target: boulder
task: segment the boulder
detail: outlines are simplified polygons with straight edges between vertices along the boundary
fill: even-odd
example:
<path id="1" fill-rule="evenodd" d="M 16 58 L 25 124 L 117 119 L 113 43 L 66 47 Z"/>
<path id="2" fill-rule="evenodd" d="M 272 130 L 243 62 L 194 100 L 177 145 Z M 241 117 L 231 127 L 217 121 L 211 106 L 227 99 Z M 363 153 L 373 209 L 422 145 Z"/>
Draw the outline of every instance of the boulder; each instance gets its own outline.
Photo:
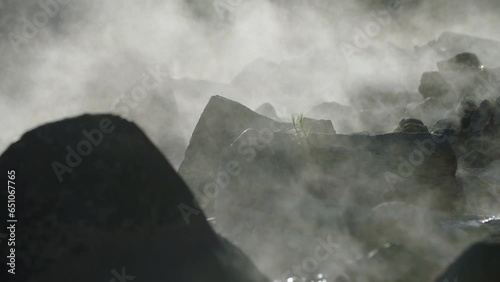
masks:
<path id="1" fill-rule="evenodd" d="M 474 97 L 466 96 L 462 98 L 457 107 L 456 110 L 457 115 L 460 117 L 460 133 L 466 133 L 470 131 L 471 123 L 471 118 L 472 114 L 476 111 L 477 107 Z"/>
<path id="2" fill-rule="evenodd" d="M 338 133 L 352 133 L 355 129 L 356 112 L 353 108 L 334 102 L 323 102 L 311 108 L 305 115 L 310 118 L 331 120 L 335 128 Z"/>
<path id="3" fill-rule="evenodd" d="M 110 115 L 84 115 L 41 126 L 24 134 L 20 140 L 10 146 L 0 157 L 1 180 L 5 183 L 10 179 L 15 189 L 15 214 L 16 224 L 15 276 L 17 281 L 213 281 L 267 281 L 244 254 L 214 232 L 201 211 L 190 208 L 199 216 L 186 218 L 182 207 L 195 205 L 193 196 L 187 187 L 159 151 L 136 125 L 118 117 Z M 7 281 L 14 277 L 2 268 L 0 280 Z M 7 202 L 8 189 L 1 189 L 1 197 Z M 2 253 L 7 254 L 7 244 L 2 244 Z M 2 222 L 2 230 L 13 223 Z M 7 219 L 7 208 L 1 214 Z"/>
<path id="4" fill-rule="evenodd" d="M 449 59 L 437 62 L 437 67 L 440 72 L 445 72 L 449 71 L 454 72 L 475 71 L 479 71 L 481 69 L 482 65 L 477 55 L 473 53 L 466 52 L 464 53 L 460 53 Z"/>
<path id="5" fill-rule="evenodd" d="M 442 98 L 447 96 L 453 91 L 451 87 L 441 73 L 435 71 L 433 72 L 424 72 L 421 77 L 420 84 L 418 89 L 424 98 L 425 99 L 432 97 L 437 98 Z"/>
<path id="6" fill-rule="evenodd" d="M 425 126 L 423 122 L 417 119 L 411 118 L 404 118 L 399 122 L 398 126 L 393 132 L 415 133 L 428 133 L 429 131 L 427 127 L 428 126 Z"/>
<path id="7" fill-rule="evenodd" d="M 480 104 L 478 108 L 471 114 L 470 121 L 471 128 L 470 129 L 470 133 L 475 133 L 483 131 L 487 129 L 491 124 L 494 114 L 494 109 L 492 103 L 488 100 L 483 100 Z"/>
<path id="8" fill-rule="evenodd" d="M 257 139 L 249 141 L 257 146 L 271 134 L 277 131 L 295 131 L 294 126 L 290 123 L 281 123 L 261 115 L 234 101 L 218 96 L 213 96 L 208 103 L 203 112 L 193 133 L 186 151 L 185 157 L 178 170 L 180 174 L 195 194 L 205 211 L 209 213 L 212 205 L 214 196 L 207 195 L 207 191 L 213 180 L 217 176 L 219 161 L 222 155 L 222 149 L 230 145 L 244 130 L 251 128 L 263 131 Z M 308 132 L 336 133 L 330 120 L 315 120 L 307 118 L 302 118 L 302 125 Z"/>
<path id="9" fill-rule="evenodd" d="M 498 281 L 500 274 L 500 234 L 490 236 L 486 239 L 476 243 L 471 246 L 461 254 L 435 282 L 452 282 L 456 281 L 465 282 L 481 282 Z"/>

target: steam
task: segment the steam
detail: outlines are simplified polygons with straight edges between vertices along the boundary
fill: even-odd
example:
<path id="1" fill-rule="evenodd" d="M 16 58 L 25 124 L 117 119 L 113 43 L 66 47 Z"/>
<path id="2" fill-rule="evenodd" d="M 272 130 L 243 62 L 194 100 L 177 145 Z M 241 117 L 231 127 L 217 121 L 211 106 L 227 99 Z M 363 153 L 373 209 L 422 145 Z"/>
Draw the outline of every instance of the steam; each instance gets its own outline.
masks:
<path id="1" fill-rule="evenodd" d="M 288 120 L 293 113 L 306 113 L 312 107 L 322 102 L 337 102 L 351 107 L 394 113 L 390 121 L 374 119 L 379 131 L 387 132 L 395 128 L 408 103 L 423 100 L 417 90 L 421 72 L 434 69 L 438 55 L 430 52 L 417 58 L 412 54 L 414 46 L 423 46 L 446 30 L 500 40 L 497 30 L 499 2 L 493 0 L 480 2 L 462 1 L 457 2 L 408 0 L 378 1 L 368 4 L 358 1 L 296 0 L 292 1 L 266 0 L 214 1 L 196 0 L 184 1 L 60 0 L 0 0 L 0 102 L 0 151 L 4 149 L 24 132 L 43 123 L 81 114 L 113 111 L 118 114 L 114 103 L 142 79 L 150 66 L 160 64 L 169 75 L 156 93 L 171 95 L 177 106 L 177 117 L 166 129 L 177 132 L 187 142 L 203 108 L 211 95 L 222 95 L 254 109 L 266 101 L 275 106 L 280 117 Z M 141 126 L 152 131 L 164 122 L 161 113 L 155 112 Z M 147 109 L 138 107 L 130 120 L 149 114 Z M 37 13 L 47 13 L 47 22 L 34 23 Z M 357 131 L 369 129 L 372 125 L 357 121 Z M 239 80 L 241 72 L 249 77 L 261 76 L 260 80 Z M 393 93 L 385 100 L 378 97 L 382 93 Z M 346 234 L 336 234 L 347 244 Z M 359 255 L 357 246 L 352 246 L 355 255 Z M 262 268 L 268 261 L 256 262 Z"/>

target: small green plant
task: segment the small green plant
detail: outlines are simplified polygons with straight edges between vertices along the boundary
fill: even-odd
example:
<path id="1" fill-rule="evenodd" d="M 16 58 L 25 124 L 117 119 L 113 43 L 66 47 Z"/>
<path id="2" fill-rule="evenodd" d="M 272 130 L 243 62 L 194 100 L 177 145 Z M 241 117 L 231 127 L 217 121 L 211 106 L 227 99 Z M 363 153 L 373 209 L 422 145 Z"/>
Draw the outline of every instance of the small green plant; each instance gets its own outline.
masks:
<path id="1" fill-rule="evenodd" d="M 292 124 L 294 128 L 296 134 L 298 138 L 298 141 L 299 145 L 304 144 L 303 139 L 309 146 L 309 142 L 308 138 L 310 133 L 310 130 L 306 128 L 305 124 L 304 123 L 304 118 L 302 114 L 301 114 L 297 116 L 292 115 Z"/>

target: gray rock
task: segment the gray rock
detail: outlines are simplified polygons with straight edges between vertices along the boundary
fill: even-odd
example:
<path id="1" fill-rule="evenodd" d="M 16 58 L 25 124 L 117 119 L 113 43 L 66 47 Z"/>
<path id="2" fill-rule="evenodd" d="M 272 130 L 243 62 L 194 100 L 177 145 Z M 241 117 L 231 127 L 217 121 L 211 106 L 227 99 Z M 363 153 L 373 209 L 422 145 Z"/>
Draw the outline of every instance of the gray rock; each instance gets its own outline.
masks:
<path id="1" fill-rule="evenodd" d="M 423 122 L 417 119 L 411 118 L 404 118 L 406 119 L 403 119 L 399 122 L 398 127 L 392 132 L 416 133 L 427 133 L 429 132 L 427 126 L 424 125 Z"/>
<path id="2" fill-rule="evenodd" d="M 480 104 L 478 108 L 471 114 L 470 121 L 471 125 L 470 132 L 475 133 L 483 131 L 487 129 L 491 123 L 494 114 L 494 110 L 493 106 L 489 100 L 483 100 Z"/>
<path id="3" fill-rule="evenodd" d="M 432 97 L 437 98 L 442 98 L 448 96 L 453 90 L 441 73 L 433 71 L 435 72 L 424 72 L 421 77 L 420 84 L 418 89 L 419 91 L 425 99 Z"/>
<path id="4" fill-rule="evenodd" d="M 482 66 L 480 61 L 476 54 L 466 52 L 464 53 L 460 53 L 449 59 L 441 61 L 437 63 L 437 67 L 440 72 L 445 72 L 449 71 L 453 72 L 474 71 L 479 71 Z"/>
<path id="5" fill-rule="evenodd" d="M 456 112 L 460 119 L 460 133 L 463 134 L 467 134 L 471 129 L 471 118 L 472 114 L 476 111 L 477 107 L 477 105 L 473 97 L 467 96 L 466 96 L 462 98 L 457 107 Z"/>
<path id="6" fill-rule="evenodd" d="M 259 146 L 263 141 L 265 142 L 273 132 L 280 131 L 294 131 L 294 126 L 290 123 L 281 123 L 256 113 L 248 108 L 238 103 L 219 96 L 213 96 L 208 103 L 203 112 L 193 133 L 186 151 L 184 160 L 181 164 L 178 171 L 195 195 L 206 212 L 210 213 L 209 209 L 212 205 L 212 197 L 206 195 L 207 184 L 209 187 L 213 181 L 214 177 L 217 177 L 219 161 L 222 155 L 224 148 L 228 146 L 245 130 L 251 128 L 264 131 L 255 140 L 251 140 L 252 145 Z M 330 120 L 316 120 L 304 118 L 302 125 L 307 132 L 318 132 L 332 134 L 336 133 Z"/>

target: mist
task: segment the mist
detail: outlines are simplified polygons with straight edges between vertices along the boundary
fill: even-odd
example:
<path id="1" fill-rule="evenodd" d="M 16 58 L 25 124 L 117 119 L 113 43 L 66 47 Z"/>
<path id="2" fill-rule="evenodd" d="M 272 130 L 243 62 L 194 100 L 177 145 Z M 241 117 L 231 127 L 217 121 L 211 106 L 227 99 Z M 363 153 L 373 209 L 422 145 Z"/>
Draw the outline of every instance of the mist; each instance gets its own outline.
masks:
<path id="1" fill-rule="evenodd" d="M 418 89 L 422 73 L 436 70 L 436 62 L 453 57 L 446 50 L 427 47 L 444 33 L 463 34 L 490 40 L 500 40 L 498 31 L 500 2 L 492 0 L 485 1 L 405 0 L 398 1 L 256 0 L 213 1 L 193 0 L 146 1 L 48 0 L 0 0 L 0 121 L 0 150 L 4 150 L 25 132 L 42 124 L 87 113 L 114 113 L 138 124 L 176 169 L 181 164 L 192 133 L 211 96 L 220 95 L 254 110 L 264 103 L 269 103 L 275 108 L 278 121 L 289 122 L 299 114 L 318 119 L 330 119 L 329 115 L 313 112 L 312 108 L 324 102 L 334 102 L 346 109 L 333 114 L 333 126 L 339 134 L 357 133 L 378 134 L 393 132 L 402 118 L 408 117 L 408 106 L 424 101 Z M 322 265 L 313 271 L 321 273 L 325 268 L 341 277 L 351 263 L 366 255 L 365 245 L 350 237 L 344 222 L 338 221 L 328 228 L 295 226 L 287 238 L 288 244 L 301 246 L 294 259 L 282 259 L 290 254 L 268 246 L 279 245 L 282 238 L 270 231 L 268 245 L 261 244 L 257 236 L 240 239 L 241 233 L 228 224 L 215 224 L 215 229 L 244 250 L 267 277 L 278 279 L 286 268 L 310 255 L 318 245 L 318 238 L 333 236 L 340 249 L 328 260 L 329 266 Z M 432 220 L 436 215 L 425 212 L 399 219 L 418 222 L 419 233 L 403 235 L 412 250 L 423 248 L 434 251 L 433 255 L 443 268 L 466 246 L 480 236 L 469 237 L 454 234 L 456 241 L 448 242 L 438 235 L 423 247 L 418 241 L 425 232 L 434 232 Z M 297 210 L 299 206 L 319 204 L 300 188 L 316 175 L 304 173 L 286 195 L 280 198 L 281 208 L 296 217 L 298 222 L 308 222 L 309 218 Z M 491 69 L 500 67 L 500 55 L 490 51 L 489 46 L 475 46 L 483 66 Z M 481 202 L 475 214 L 494 216 L 500 212 Z M 446 113 L 438 110 L 425 126 L 429 127 Z M 344 218 L 351 208 L 341 207 L 337 217 Z M 138 85 L 146 89 L 136 100 L 134 92 Z M 312 209 L 319 218 L 328 218 L 321 209 Z M 343 200 L 345 207 L 354 202 L 347 194 Z M 401 239 L 396 239 L 376 240 L 379 245 Z M 373 217 L 388 213 L 382 206 Z M 400 227 L 394 226 L 396 235 L 402 232 Z M 490 169 L 480 176 L 488 178 Z M 210 217 L 218 213 L 206 211 Z"/>

